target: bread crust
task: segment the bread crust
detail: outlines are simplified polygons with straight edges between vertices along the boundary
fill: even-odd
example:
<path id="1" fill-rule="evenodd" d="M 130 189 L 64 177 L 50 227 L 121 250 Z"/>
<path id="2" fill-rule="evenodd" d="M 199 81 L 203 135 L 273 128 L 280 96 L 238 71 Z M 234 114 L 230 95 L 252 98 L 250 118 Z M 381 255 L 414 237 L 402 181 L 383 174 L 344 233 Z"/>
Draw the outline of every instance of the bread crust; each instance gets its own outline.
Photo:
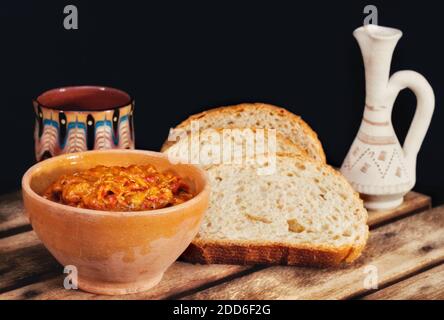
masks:
<path id="1" fill-rule="evenodd" d="M 186 127 L 190 125 L 191 121 L 198 120 L 203 117 L 212 115 L 220 113 L 224 113 L 231 114 L 236 113 L 240 111 L 250 110 L 255 111 L 255 110 L 264 109 L 270 112 L 276 113 L 286 117 L 298 123 L 308 137 L 309 135 L 313 141 L 320 159 L 324 164 L 326 161 L 326 157 L 324 151 L 316 133 L 300 116 L 296 115 L 289 111 L 283 108 L 268 104 L 262 103 L 243 103 L 238 105 L 228 106 L 224 106 L 211 109 L 202 112 L 191 116 L 175 127 L 177 129 Z M 161 149 L 162 152 L 176 142 L 166 140 L 163 145 Z"/>
<path id="2" fill-rule="evenodd" d="M 320 246 L 306 245 L 292 245 L 272 242 L 262 243 L 251 241 L 209 240 L 203 241 L 199 239 L 195 239 L 181 256 L 181 259 L 188 262 L 204 264 L 230 264 L 251 265 L 260 264 L 283 265 L 314 267 L 328 267 L 337 266 L 345 262 L 350 263 L 359 257 L 365 245 L 361 245 L 354 247 L 341 247 L 337 248 Z"/>

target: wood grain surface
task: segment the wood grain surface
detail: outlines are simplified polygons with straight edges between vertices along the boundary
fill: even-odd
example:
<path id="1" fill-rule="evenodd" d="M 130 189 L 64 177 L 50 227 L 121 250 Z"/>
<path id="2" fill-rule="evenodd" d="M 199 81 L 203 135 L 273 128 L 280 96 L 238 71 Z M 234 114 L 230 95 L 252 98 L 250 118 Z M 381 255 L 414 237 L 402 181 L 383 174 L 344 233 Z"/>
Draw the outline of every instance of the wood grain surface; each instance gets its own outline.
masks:
<path id="1" fill-rule="evenodd" d="M 58 274 L 62 273 L 63 269 L 58 263 L 50 254 L 37 238 L 36 234 L 32 231 L 23 233 L 6 238 L 0 239 L 0 292 L 4 292 L 23 285 L 37 281 L 50 274 Z"/>
<path id="2" fill-rule="evenodd" d="M 221 289 L 221 298 L 225 297 L 225 286 L 259 276 L 267 275 L 260 281 L 269 285 L 257 287 L 260 292 L 250 291 L 247 280 L 247 290 L 243 292 L 244 298 L 298 298 L 298 294 L 292 296 L 292 291 L 278 290 L 274 292 L 265 292 L 275 282 L 292 280 L 295 273 L 301 275 L 300 279 L 306 286 L 317 287 L 312 284 L 332 282 L 329 277 L 345 277 L 350 273 L 356 281 L 356 270 L 363 265 L 362 259 L 351 268 L 344 268 L 333 270 L 323 270 L 288 267 L 261 267 L 226 265 L 194 265 L 177 261 L 166 273 L 160 284 L 148 292 L 123 296 L 106 296 L 96 295 L 76 290 L 64 290 L 62 267 L 57 263 L 39 241 L 33 231 L 23 232 L 21 229 L 30 227 L 24 214 L 20 194 L 16 193 L 0 197 L 0 299 L 138 299 L 189 298 L 204 298 L 211 295 L 213 291 Z M 375 231 L 377 235 L 393 225 L 416 217 L 416 215 L 385 226 L 383 224 L 430 207 L 430 198 L 412 191 L 406 197 L 405 203 L 393 211 L 369 212 L 369 225 L 382 225 Z M 377 255 L 379 262 L 391 249 L 392 236 L 384 241 L 372 235 L 363 259 Z M 440 249 L 434 248 L 429 253 L 417 256 L 412 263 L 419 269 L 429 264 L 427 258 L 434 262 L 442 256 L 434 254 Z M 331 298 L 341 298 L 355 295 L 363 290 L 348 286 L 347 289 L 339 289 L 343 293 L 332 294 Z M 401 274 L 412 272 L 415 267 L 405 264 L 390 278 L 395 278 Z M 414 229 L 410 228 L 406 231 L 397 233 L 396 237 L 407 238 L 407 233 Z M 400 250 L 406 246 L 401 242 L 392 244 L 394 249 Z M 384 250 L 371 249 L 380 242 L 384 242 Z M 335 286 L 339 284 L 331 283 L 330 291 L 336 291 Z M 397 252 L 390 259 L 401 258 Z M 428 228 L 428 236 L 435 234 Z M 320 296 L 329 296 L 326 290 Z M 316 291 L 309 298 L 316 298 Z M 229 299 L 236 299 L 238 295 L 234 295 Z M 5 237 L 1 238 L 3 230 Z M 376 254 L 375 250 L 381 254 Z"/>
<path id="3" fill-rule="evenodd" d="M 73 299 L 151 299 L 159 299 L 172 298 L 189 290 L 198 288 L 202 286 L 207 285 L 236 273 L 246 272 L 254 267 L 239 266 L 235 265 L 194 265 L 182 262 L 176 262 L 167 270 L 160 284 L 148 291 L 142 293 L 117 296 L 107 296 L 97 295 L 77 290 L 67 290 L 63 288 L 63 276 L 61 271 L 57 276 L 42 281 L 0 294 L 0 300 L 11 299 L 62 299 L 66 300 Z"/>
<path id="4" fill-rule="evenodd" d="M 410 192 L 405 196 L 404 201 L 401 205 L 394 209 L 381 211 L 368 211 L 368 224 L 371 226 L 376 226 L 380 224 L 389 222 L 407 215 L 413 214 L 417 212 L 423 211 L 431 208 L 431 198 L 427 196 L 414 192 Z"/>
<path id="5" fill-rule="evenodd" d="M 364 285 L 366 278 L 372 270 L 377 270 L 378 286 L 395 281 L 429 266 L 436 264 L 444 260 L 444 207 L 440 207 L 414 215 L 380 227 L 371 233 L 368 244 L 361 258 L 352 265 L 347 267 L 327 270 L 287 267 L 271 267 L 188 296 L 184 299 L 342 299 L 351 298 L 369 291 Z"/>
<path id="6" fill-rule="evenodd" d="M 7 194 L 0 196 L 0 238 L 8 236 L 12 234 L 30 230 L 31 226 L 29 225 L 29 221 L 25 214 L 22 201 L 21 192 L 15 192 L 13 193 Z"/>
<path id="7" fill-rule="evenodd" d="M 399 282 L 386 288 L 366 296 L 362 299 L 373 300 L 381 299 L 386 300 L 405 300 L 409 299 L 416 300 L 433 300 L 437 299 L 444 300 L 444 263 L 438 266 L 407 279 Z"/>

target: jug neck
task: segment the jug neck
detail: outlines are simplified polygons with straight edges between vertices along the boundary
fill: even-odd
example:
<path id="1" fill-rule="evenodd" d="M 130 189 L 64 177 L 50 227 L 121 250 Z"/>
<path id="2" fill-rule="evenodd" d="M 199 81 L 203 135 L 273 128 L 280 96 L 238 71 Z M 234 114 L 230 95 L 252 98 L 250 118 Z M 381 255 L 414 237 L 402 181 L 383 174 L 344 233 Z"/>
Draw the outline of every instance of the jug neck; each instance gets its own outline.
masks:
<path id="1" fill-rule="evenodd" d="M 395 48 L 398 41 L 402 36 L 402 32 L 398 29 L 383 27 L 375 25 L 366 25 L 355 30 L 353 34 L 359 44 L 363 58 L 365 70 L 366 90 L 366 104 L 372 107 L 378 107 L 385 106 L 386 101 L 387 85 L 389 80 L 391 60 Z"/>

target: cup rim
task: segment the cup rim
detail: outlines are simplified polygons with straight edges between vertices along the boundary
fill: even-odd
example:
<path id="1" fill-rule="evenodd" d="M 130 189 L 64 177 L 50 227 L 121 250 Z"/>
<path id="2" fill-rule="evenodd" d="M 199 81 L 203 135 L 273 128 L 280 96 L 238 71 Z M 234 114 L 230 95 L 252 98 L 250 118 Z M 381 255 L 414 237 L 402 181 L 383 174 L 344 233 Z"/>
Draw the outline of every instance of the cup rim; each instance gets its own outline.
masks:
<path id="1" fill-rule="evenodd" d="M 76 85 L 72 86 L 64 86 L 50 89 L 45 91 L 41 93 L 35 98 L 33 100 L 37 105 L 43 108 L 60 111 L 69 112 L 96 112 L 112 110 L 119 109 L 126 106 L 134 104 L 134 100 L 130 94 L 123 90 L 116 88 L 107 86 L 97 85 Z M 68 107 L 64 108 L 59 106 L 51 106 L 45 103 L 40 102 L 44 96 L 55 93 L 65 92 L 69 90 L 73 90 L 75 89 L 95 89 L 101 91 L 112 91 L 115 93 L 120 94 L 127 97 L 126 103 L 120 103 L 115 106 L 94 107 L 90 108 L 83 108 Z"/>
<path id="2" fill-rule="evenodd" d="M 161 215 L 167 215 L 179 211 L 184 208 L 193 206 L 209 195 L 210 191 L 210 186 L 207 173 L 199 166 L 191 164 L 181 164 L 184 165 L 193 167 L 201 176 L 204 181 L 204 186 L 201 191 L 188 201 L 169 207 L 151 210 L 135 211 L 111 211 L 90 209 L 74 207 L 49 200 L 38 194 L 31 188 L 30 183 L 34 173 L 40 168 L 47 165 L 51 162 L 55 162 L 62 158 L 78 157 L 78 156 L 86 153 L 90 154 L 95 153 L 120 153 L 124 154 L 127 153 L 142 154 L 154 157 L 164 158 L 169 161 L 168 156 L 164 153 L 146 150 L 139 150 L 135 149 L 131 150 L 127 149 L 111 149 L 107 150 L 94 150 L 72 153 L 62 154 L 42 161 L 35 164 L 26 171 L 22 178 L 22 191 L 35 200 L 49 206 L 52 206 L 59 209 L 63 212 L 70 209 L 73 213 L 87 215 L 115 217 L 131 217 L 138 216 Z"/>

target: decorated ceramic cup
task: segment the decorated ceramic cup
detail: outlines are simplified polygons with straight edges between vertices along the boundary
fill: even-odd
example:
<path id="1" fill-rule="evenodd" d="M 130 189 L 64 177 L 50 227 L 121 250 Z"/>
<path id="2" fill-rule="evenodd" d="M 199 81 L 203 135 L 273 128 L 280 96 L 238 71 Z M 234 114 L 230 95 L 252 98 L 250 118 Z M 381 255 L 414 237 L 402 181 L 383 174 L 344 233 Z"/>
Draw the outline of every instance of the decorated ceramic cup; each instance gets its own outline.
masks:
<path id="1" fill-rule="evenodd" d="M 40 161 L 60 154 L 77 152 L 96 149 L 134 149 L 134 128 L 133 123 L 134 101 L 128 94 L 123 91 L 113 88 L 97 86 L 72 86 L 46 91 L 33 101 L 36 118 L 35 131 L 34 135 L 36 160 Z"/>

